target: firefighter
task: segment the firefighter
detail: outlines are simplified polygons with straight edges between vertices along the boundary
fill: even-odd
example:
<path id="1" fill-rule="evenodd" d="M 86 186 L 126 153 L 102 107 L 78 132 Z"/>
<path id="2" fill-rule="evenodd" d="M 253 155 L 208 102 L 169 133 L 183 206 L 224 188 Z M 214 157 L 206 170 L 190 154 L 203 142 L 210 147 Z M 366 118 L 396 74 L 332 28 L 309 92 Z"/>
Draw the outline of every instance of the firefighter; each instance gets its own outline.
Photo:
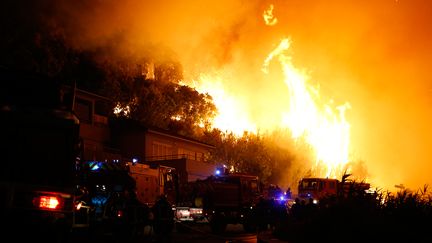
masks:
<path id="1" fill-rule="evenodd" d="M 285 194 L 287 199 L 289 199 L 287 200 L 291 199 L 292 195 L 291 189 L 289 186 Z"/>
<path id="2" fill-rule="evenodd" d="M 308 202 L 305 207 L 305 216 L 310 219 L 314 217 L 318 209 L 318 207 L 317 205 L 311 197 L 310 199 L 309 197 Z"/>
<path id="3" fill-rule="evenodd" d="M 174 225 L 174 216 L 173 212 L 172 207 L 166 196 L 167 195 L 161 195 L 154 205 L 152 209 L 154 217 L 154 224 L 153 226 L 156 237 L 157 242 L 171 242 L 171 235 Z"/>
<path id="4" fill-rule="evenodd" d="M 291 208 L 291 213 L 292 215 L 295 220 L 299 220 L 302 219 L 303 214 L 302 216 L 304 209 L 303 211 L 304 205 L 303 207 L 302 203 L 298 197 L 297 199 L 296 197 L 295 202 Z"/>
<path id="5" fill-rule="evenodd" d="M 268 200 L 267 200 L 262 196 L 260 196 L 258 201 L 256 205 L 256 215 L 257 227 L 258 231 L 264 231 L 268 229 L 269 220 L 270 208 Z"/>
<path id="6" fill-rule="evenodd" d="M 277 227 L 286 219 L 287 215 L 287 208 L 286 204 L 284 200 L 277 200 L 273 198 L 269 199 L 270 208 L 270 212 L 269 214 L 271 215 L 270 226 L 273 230 Z"/>
<path id="7" fill-rule="evenodd" d="M 126 192 L 125 213 L 126 218 L 127 222 L 126 227 L 127 225 L 127 236 L 134 238 L 144 237 L 144 227 L 150 224 L 149 222 L 150 208 L 146 204 L 142 203 L 138 200 L 137 195 L 135 190 L 131 190 Z"/>

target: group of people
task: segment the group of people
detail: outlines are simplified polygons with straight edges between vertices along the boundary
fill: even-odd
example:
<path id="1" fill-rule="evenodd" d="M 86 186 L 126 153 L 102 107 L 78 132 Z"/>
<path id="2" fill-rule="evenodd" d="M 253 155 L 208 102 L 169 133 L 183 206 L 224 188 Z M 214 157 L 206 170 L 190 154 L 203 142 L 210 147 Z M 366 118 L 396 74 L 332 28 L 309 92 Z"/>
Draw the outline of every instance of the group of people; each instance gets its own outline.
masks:
<path id="1" fill-rule="evenodd" d="M 168 200 L 165 195 L 161 195 L 152 207 L 140 202 L 137 197 L 135 192 L 131 191 L 124 191 L 123 195 L 115 197 L 107 206 L 111 207 L 110 211 L 122 213 L 124 215 L 119 215 L 124 221 L 116 227 L 117 235 L 122 238 L 127 237 L 131 238 L 144 237 L 144 228 L 149 225 L 154 232 L 155 242 L 170 242 L 171 233 L 174 227 L 174 216 L 171 203 Z"/>
<path id="2" fill-rule="evenodd" d="M 307 200 L 301 200 L 298 198 L 296 198 L 294 203 L 291 207 L 290 209 L 290 213 L 292 216 L 294 220 L 299 220 L 299 221 L 312 217 L 317 209 L 317 205 L 314 202 L 312 198 L 310 198 L 306 201 Z"/>
<path id="3" fill-rule="evenodd" d="M 290 218 L 299 221 L 307 219 L 311 217 L 316 213 L 318 206 L 312 198 L 306 199 L 294 198 L 290 187 L 289 186 L 285 192 L 279 186 L 270 184 L 266 189 L 264 195 L 259 200 L 257 204 L 257 217 L 258 227 L 263 230 L 268 228 L 282 220 L 286 218 Z M 294 201 L 290 200 L 294 199 Z"/>
<path id="4" fill-rule="evenodd" d="M 290 186 L 285 192 L 277 185 L 270 184 L 266 189 L 265 187 L 265 193 L 267 198 L 274 198 L 276 199 L 281 197 L 282 195 L 284 199 L 287 200 L 292 198 L 292 194 Z"/>
<path id="5" fill-rule="evenodd" d="M 276 185 L 271 184 L 265 188 L 263 195 L 259 197 L 258 201 L 256 205 L 256 217 L 257 227 L 259 231 L 264 231 L 270 228 L 273 228 L 288 217 L 288 206 L 286 202 L 287 197 L 287 193 L 283 191 L 280 187 Z M 289 197 L 291 196 L 291 192 L 289 188 Z"/>

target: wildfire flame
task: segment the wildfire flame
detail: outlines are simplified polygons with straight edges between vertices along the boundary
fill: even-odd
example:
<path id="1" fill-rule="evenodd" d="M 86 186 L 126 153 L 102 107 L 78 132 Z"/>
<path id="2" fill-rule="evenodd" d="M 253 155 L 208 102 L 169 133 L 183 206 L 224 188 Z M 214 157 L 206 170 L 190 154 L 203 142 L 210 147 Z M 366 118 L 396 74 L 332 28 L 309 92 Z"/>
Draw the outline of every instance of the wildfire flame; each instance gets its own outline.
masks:
<path id="1" fill-rule="evenodd" d="M 278 46 L 265 58 L 262 70 L 265 73 L 269 73 L 269 63 L 276 59 L 280 64 L 289 97 L 289 107 L 283 111 L 282 118 L 278 125 L 281 127 L 288 127 L 291 131 L 294 139 L 303 139 L 313 147 L 316 159 L 314 169 L 312 167 L 314 176 L 331 177 L 338 177 L 349 159 L 349 136 L 350 126 L 345 117 L 345 111 L 350 108 L 349 102 L 335 107 L 333 100 L 327 103 L 323 103 L 319 94 L 319 89 L 308 84 L 308 76 L 295 67 L 291 61 L 291 57 L 286 54 L 290 46 L 290 40 L 287 38 L 282 40 Z M 240 136 L 246 131 L 256 133 L 258 128 L 255 122 L 248 113 L 247 104 L 241 101 L 241 96 L 229 93 L 227 88 L 223 86 L 222 75 L 216 75 L 202 74 L 191 86 L 201 93 L 209 93 L 213 98 L 219 113 L 213 122 L 213 127 L 221 129 L 223 131 L 228 131 Z"/>
<path id="2" fill-rule="evenodd" d="M 277 24 L 278 21 L 277 18 L 274 17 L 273 12 L 274 6 L 275 5 L 271 4 L 268 9 L 265 10 L 263 14 L 263 18 L 265 22 L 266 25 L 272 26 L 276 24 Z"/>
<path id="3" fill-rule="evenodd" d="M 292 64 L 291 58 L 284 53 L 290 48 L 290 43 L 289 39 L 283 39 L 277 48 L 272 51 L 265 60 L 263 71 L 268 73 L 268 64 L 277 56 L 285 77 L 284 81 L 288 88 L 290 100 L 290 107 L 288 112 L 284 114 L 283 126 L 288 126 L 292 132 L 294 138 L 297 139 L 304 135 L 307 142 L 312 145 L 316 153 L 315 173 L 318 176 L 333 177 L 337 177 L 349 159 L 349 136 L 350 126 L 345 117 L 345 112 L 350 106 L 348 102 L 335 108 L 332 107 L 332 101 L 320 107 L 320 103 L 319 90 L 307 84 L 308 76 L 302 73 Z"/>
<path id="4" fill-rule="evenodd" d="M 246 111 L 246 105 L 241 101 L 239 97 L 228 93 L 221 80 L 221 76 L 216 75 L 214 76 L 207 74 L 201 74 L 198 81 L 193 82 L 192 86 L 199 92 L 203 93 L 207 93 L 211 95 L 219 113 L 212 122 L 213 128 L 217 128 L 226 132 L 231 132 L 240 137 L 245 131 L 256 132 L 256 125 L 250 121 L 249 116 Z"/>
<path id="5" fill-rule="evenodd" d="M 269 107 L 277 107 L 279 114 L 275 113 L 263 112 L 264 116 L 269 116 L 272 123 L 263 124 L 251 114 L 255 107 L 248 107 L 250 104 L 242 99 L 241 92 L 229 93 L 229 88 L 223 86 L 223 81 L 236 80 L 231 77 L 224 76 L 222 71 L 216 74 L 201 74 L 190 86 L 202 93 L 207 93 L 212 96 L 219 113 L 213 122 L 213 127 L 228 132 L 241 136 L 245 131 L 255 133 L 260 129 L 270 130 L 279 127 L 286 128 L 290 130 L 295 141 L 305 141 L 312 147 L 315 164 L 312 170 L 313 176 L 338 178 L 349 160 L 350 125 L 345 117 L 346 110 L 350 108 L 349 102 L 335 107 L 334 101 L 323 102 L 318 89 L 308 83 L 309 77 L 294 66 L 287 52 L 291 44 L 290 39 L 284 38 L 280 43 L 264 60 L 262 70 L 265 75 L 266 82 L 275 82 L 274 78 L 270 77 L 269 64 L 276 59 L 280 65 L 283 81 L 287 88 L 288 104 L 282 104 L 279 100 L 267 99 L 280 103 L 265 104 Z M 276 24 L 277 20 L 273 15 L 274 6 L 270 5 L 268 9 L 264 11 L 263 16 L 266 25 L 272 26 Z"/>
<path id="6" fill-rule="evenodd" d="M 121 104 L 119 101 L 114 108 L 113 111 L 114 115 L 119 116 L 129 117 L 130 115 L 130 105 L 128 104 Z"/>

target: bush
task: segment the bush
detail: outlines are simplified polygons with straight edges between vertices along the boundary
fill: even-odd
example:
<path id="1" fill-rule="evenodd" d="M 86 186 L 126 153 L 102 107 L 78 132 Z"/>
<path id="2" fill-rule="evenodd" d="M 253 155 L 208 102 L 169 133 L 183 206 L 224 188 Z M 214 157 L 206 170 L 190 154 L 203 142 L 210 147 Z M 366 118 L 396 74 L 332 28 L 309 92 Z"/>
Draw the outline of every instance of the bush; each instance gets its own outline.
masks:
<path id="1" fill-rule="evenodd" d="M 354 187 L 345 195 L 332 196 L 322 199 L 314 213 L 306 215 L 300 220 L 289 217 L 281 226 L 274 230 L 274 235 L 282 240 L 286 240 L 290 242 L 312 242 L 316 241 L 333 242 L 368 242 L 382 241 L 386 242 L 397 241 L 404 239 L 410 242 L 424 242 L 428 237 L 428 231 L 432 225 L 432 197 L 426 185 L 424 188 L 415 192 L 405 189 L 395 193 L 386 192 L 377 190 L 373 193 L 368 193 L 363 190 L 358 190 Z"/>

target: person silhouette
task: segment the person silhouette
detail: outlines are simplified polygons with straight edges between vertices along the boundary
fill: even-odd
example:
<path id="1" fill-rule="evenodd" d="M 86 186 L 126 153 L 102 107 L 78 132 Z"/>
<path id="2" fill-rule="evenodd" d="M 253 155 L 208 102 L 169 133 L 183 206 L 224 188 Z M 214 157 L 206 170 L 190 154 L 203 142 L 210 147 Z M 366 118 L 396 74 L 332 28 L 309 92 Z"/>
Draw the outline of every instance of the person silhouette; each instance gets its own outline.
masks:
<path id="1" fill-rule="evenodd" d="M 154 205 L 152 209 L 154 217 L 154 226 L 153 224 L 155 235 L 156 233 L 156 238 L 157 242 L 171 242 L 171 234 L 174 227 L 174 214 L 170 203 L 165 195 L 161 195 Z"/>
<path id="2" fill-rule="evenodd" d="M 285 194 L 285 195 L 287 199 L 291 199 L 292 195 L 291 189 L 289 186 Z"/>

